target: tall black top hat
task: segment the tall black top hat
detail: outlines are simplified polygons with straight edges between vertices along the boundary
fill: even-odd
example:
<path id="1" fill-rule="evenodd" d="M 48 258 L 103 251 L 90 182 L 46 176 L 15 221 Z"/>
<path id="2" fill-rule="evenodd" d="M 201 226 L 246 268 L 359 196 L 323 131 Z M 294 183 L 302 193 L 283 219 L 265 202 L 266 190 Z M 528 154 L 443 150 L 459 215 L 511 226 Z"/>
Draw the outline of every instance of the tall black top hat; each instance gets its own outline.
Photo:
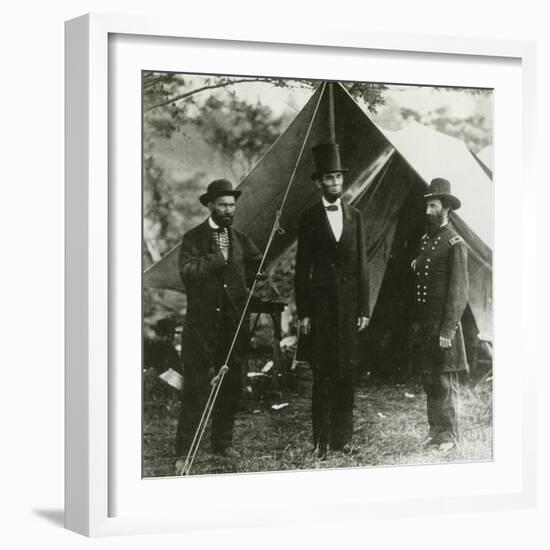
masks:
<path id="1" fill-rule="evenodd" d="M 312 148 L 312 152 L 316 168 L 316 172 L 311 175 L 311 179 L 318 179 L 319 176 L 324 173 L 339 172 L 345 172 L 350 171 L 346 168 L 342 168 L 339 151 L 339 145 L 335 143 L 319 144 Z"/>
<path id="2" fill-rule="evenodd" d="M 450 203 L 452 210 L 456 210 L 460 208 L 461 202 L 457 197 L 451 194 L 451 186 L 449 181 L 443 178 L 434 178 L 430 183 L 427 194 L 424 195 L 424 199 L 447 199 Z"/>
<path id="3" fill-rule="evenodd" d="M 241 195 L 241 191 L 235 190 L 234 191 L 232 183 L 228 180 L 224 179 L 218 179 L 213 181 L 209 184 L 207 188 L 207 192 L 203 194 L 199 197 L 199 201 L 205 206 L 210 202 L 214 201 L 218 197 L 227 195 L 232 196 L 236 199 Z"/>

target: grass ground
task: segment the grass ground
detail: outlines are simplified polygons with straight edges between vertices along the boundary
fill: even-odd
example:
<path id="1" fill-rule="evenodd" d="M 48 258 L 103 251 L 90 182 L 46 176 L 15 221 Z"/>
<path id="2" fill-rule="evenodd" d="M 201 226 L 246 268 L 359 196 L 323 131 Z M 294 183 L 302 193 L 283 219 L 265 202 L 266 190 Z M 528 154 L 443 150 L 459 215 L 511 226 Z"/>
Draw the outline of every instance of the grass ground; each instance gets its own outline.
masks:
<path id="1" fill-rule="evenodd" d="M 405 385 L 360 384 L 355 393 L 353 455 L 345 456 L 338 452 L 330 453 L 327 460 L 320 462 L 312 455 L 310 410 L 311 380 L 308 368 L 301 368 L 291 391 L 284 392 L 275 399 L 261 398 L 261 392 L 254 391 L 245 398 L 235 424 L 234 445 L 241 453 L 242 457 L 237 464 L 209 453 L 209 434 L 207 430 L 193 467 L 192 474 L 202 474 L 296 470 L 324 468 L 425 464 L 447 462 L 485 461 L 492 460 L 492 382 L 485 382 L 475 387 L 463 386 L 461 391 L 462 405 L 461 426 L 462 440 L 460 446 L 445 454 L 438 451 L 422 449 L 421 443 L 427 432 L 425 396 L 421 387 L 413 383 Z M 144 417 L 143 454 L 143 477 L 173 476 L 176 457 L 173 452 L 179 406 L 177 393 L 162 382 L 146 382 Z M 287 406 L 275 411 L 270 405 L 287 401 Z"/>

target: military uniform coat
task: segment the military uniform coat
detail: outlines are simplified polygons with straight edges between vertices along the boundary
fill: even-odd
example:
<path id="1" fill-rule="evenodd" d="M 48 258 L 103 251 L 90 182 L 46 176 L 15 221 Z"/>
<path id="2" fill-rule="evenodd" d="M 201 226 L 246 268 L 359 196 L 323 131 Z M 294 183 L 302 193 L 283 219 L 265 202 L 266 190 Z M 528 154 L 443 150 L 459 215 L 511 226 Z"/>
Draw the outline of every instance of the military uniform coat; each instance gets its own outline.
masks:
<path id="1" fill-rule="evenodd" d="M 419 252 L 412 265 L 415 275 L 414 297 L 415 321 L 413 325 L 413 344 L 422 371 L 435 373 L 452 372 L 467 370 L 467 366 L 463 334 L 460 322 L 468 300 L 467 246 L 463 239 L 446 224 L 434 236 L 424 235 L 421 240 Z M 440 348 L 439 337 L 451 339 L 452 343 L 451 348 Z"/>
<path id="2" fill-rule="evenodd" d="M 343 228 L 340 240 L 336 241 L 322 203 L 317 203 L 303 214 L 300 222 L 295 272 L 295 299 L 299 318 L 310 317 L 312 321 L 311 358 L 314 365 L 331 369 L 331 374 L 349 374 L 353 369 L 352 359 L 357 338 L 357 317 L 369 315 L 367 265 L 365 241 L 361 215 L 358 210 L 342 201 Z"/>

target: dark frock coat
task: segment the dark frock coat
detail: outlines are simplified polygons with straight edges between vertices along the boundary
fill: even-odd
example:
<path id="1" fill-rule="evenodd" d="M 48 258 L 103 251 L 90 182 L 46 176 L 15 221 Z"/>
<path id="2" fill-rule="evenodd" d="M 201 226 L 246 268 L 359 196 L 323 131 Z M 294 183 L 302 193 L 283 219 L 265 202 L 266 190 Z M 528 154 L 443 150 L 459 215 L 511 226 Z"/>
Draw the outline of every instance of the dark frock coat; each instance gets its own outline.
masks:
<path id="1" fill-rule="evenodd" d="M 211 379 L 224 363 L 247 300 L 248 294 L 261 260 L 261 253 L 248 237 L 236 229 L 229 228 L 229 250 L 227 262 L 223 256 L 207 220 L 184 235 L 179 253 L 179 272 L 186 289 L 187 307 L 185 322 L 182 334 L 182 358 L 184 377 L 181 412 L 176 439 L 176 452 L 180 457 L 186 454 L 196 429 L 209 392 Z M 225 377 L 213 411 L 211 437 L 214 450 L 221 451 L 231 445 L 234 415 L 237 411 L 240 392 L 241 370 L 246 357 L 248 342 L 248 323 L 245 318 L 229 362 L 229 371 Z"/>
<path id="2" fill-rule="evenodd" d="M 246 302 L 248 294 L 261 259 L 261 253 L 250 239 L 243 233 L 233 228 L 229 228 L 230 246 L 228 260 L 226 263 L 207 220 L 185 234 L 181 244 L 179 258 L 179 272 L 186 289 L 187 307 L 182 344 L 182 354 L 184 365 L 190 365 L 200 369 L 208 369 L 213 366 L 217 371 L 221 365 L 217 365 L 217 347 L 222 319 L 222 312 L 224 305 L 229 306 L 229 316 L 236 328 Z M 242 337 L 236 352 L 241 354 L 246 346 L 247 323 L 243 323 Z"/>
<path id="3" fill-rule="evenodd" d="M 342 449 L 344 445 L 351 443 L 353 431 L 353 406 L 354 362 L 357 340 L 357 320 L 359 316 L 368 316 L 368 289 L 366 252 L 361 214 L 358 210 L 342 202 L 343 228 L 340 240 L 336 241 L 323 205 L 320 201 L 304 213 L 300 221 L 295 278 L 295 294 L 298 317 L 311 317 L 310 360 L 313 371 L 312 406 L 313 442 L 322 455 L 329 445 L 334 450 Z"/>
<path id="4" fill-rule="evenodd" d="M 366 249 L 361 213 L 353 207 L 342 202 L 343 222 L 343 230 L 340 240 L 336 241 L 326 214 L 323 204 L 319 201 L 302 215 L 299 229 L 295 279 L 295 294 L 297 310 L 299 318 L 310 317 L 312 321 L 312 340 L 311 344 L 312 363 L 323 367 L 326 363 L 325 358 L 330 357 L 336 348 L 336 364 L 327 365 L 333 373 L 343 374 L 353 370 L 353 358 L 357 337 L 357 317 L 362 316 L 369 316 L 369 306 Z M 335 304 L 333 308 L 327 305 L 327 301 Z"/>

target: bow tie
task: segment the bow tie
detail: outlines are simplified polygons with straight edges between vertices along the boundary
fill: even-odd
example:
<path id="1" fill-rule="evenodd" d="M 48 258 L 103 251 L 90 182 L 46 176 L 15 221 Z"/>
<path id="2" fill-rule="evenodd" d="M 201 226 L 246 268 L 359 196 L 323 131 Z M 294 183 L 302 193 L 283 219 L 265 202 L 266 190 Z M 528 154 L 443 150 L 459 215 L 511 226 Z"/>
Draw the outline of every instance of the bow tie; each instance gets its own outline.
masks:
<path id="1" fill-rule="evenodd" d="M 219 227 L 217 228 L 213 228 L 213 231 L 220 234 L 227 234 L 227 228 L 223 227 Z"/>
<path id="2" fill-rule="evenodd" d="M 338 206 L 336 205 L 330 205 L 325 207 L 325 209 L 328 211 L 336 211 L 338 210 Z"/>

